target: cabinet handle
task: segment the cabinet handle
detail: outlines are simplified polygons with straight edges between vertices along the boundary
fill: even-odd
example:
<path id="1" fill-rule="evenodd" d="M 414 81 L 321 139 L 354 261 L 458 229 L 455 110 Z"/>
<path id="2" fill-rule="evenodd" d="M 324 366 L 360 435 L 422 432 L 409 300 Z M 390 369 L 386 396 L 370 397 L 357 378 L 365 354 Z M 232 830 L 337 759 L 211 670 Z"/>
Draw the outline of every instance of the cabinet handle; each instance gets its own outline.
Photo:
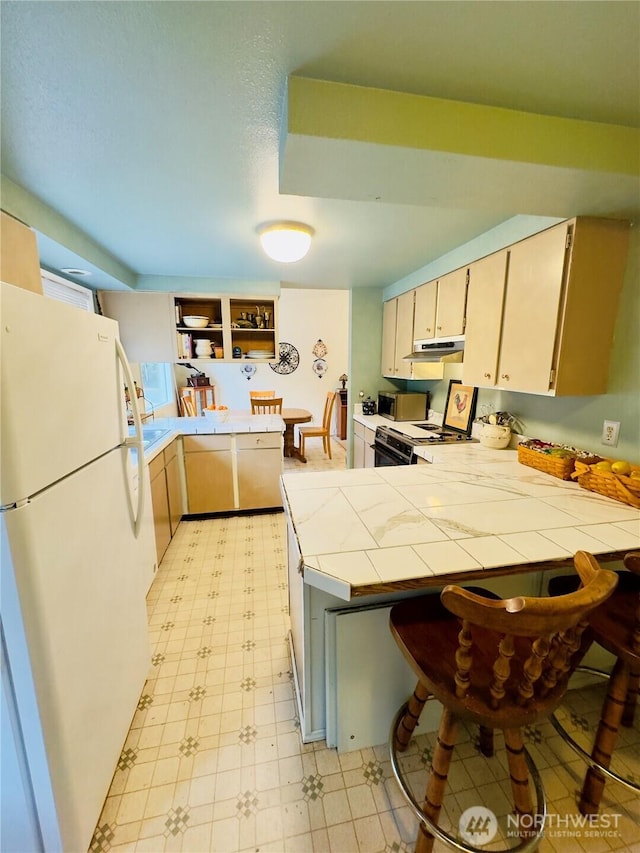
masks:
<path id="1" fill-rule="evenodd" d="M 502 373 L 501 378 L 506 380 L 509 381 L 510 377 L 508 374 L 503 374 Z"/>
<path id="2" fill-rule="evenodd" d="M 438 331 L 441 331 L 442 330 L 442 326 L 437 326 Z"/>
<path id="3" fill-rule="evenodd" d="M 486 371 L 483 375 L 483 377 L 488 379 L 491 378 L 491 374 L 487 372 Z"/>
<path id="4" fill-rule="evenodd" d="M 426 331 L 429 332 L 431 331 L 431 327 L 426 327 Z"/>

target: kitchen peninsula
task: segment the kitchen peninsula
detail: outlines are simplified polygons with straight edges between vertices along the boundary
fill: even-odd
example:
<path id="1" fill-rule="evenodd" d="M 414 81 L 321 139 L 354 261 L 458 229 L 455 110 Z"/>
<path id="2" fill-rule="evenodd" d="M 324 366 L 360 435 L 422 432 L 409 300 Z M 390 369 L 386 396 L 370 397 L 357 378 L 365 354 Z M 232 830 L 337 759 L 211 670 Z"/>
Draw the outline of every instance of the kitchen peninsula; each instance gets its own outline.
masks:
<path id="1" fill-rule="evenodd" d="M 415 679 L 393 642 L 387 625 L 390 604 L 404 596 L 439 590 L 448 582 L 471 583 L 493 589 L 501 595 L 544 594 L 550 573 L 572 571 L 574 551 L 586 549 L 608 564 L 620 560 L 627 551 L 640 548 L 640 511 L 520 464 L 515 450 L 492 450 L 476 445 L 417 448 L 415 452 L 434 464 L 283 475 L 282 487 L 288 530 L 291 645 L 303 740 L 325 739 L 341 751 L 385 743 L 393 714 L 415 685 Z"/>

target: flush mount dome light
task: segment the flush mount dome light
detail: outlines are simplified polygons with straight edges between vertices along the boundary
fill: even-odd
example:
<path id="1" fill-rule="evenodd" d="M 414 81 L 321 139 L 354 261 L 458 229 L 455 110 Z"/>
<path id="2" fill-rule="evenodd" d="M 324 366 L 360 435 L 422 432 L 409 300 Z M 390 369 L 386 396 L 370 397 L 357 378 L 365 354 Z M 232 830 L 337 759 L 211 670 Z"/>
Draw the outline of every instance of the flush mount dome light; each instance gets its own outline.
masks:
<path id="1" fill-rule="evenodd" d="M 258 229 L 263 250 L 272 259 L 280 262 L 289 263 L 301 260 L 308 252 L 314 232 L 311 227 L 301 223 L 293 222 L 281 222 L 265 225 Z"/>

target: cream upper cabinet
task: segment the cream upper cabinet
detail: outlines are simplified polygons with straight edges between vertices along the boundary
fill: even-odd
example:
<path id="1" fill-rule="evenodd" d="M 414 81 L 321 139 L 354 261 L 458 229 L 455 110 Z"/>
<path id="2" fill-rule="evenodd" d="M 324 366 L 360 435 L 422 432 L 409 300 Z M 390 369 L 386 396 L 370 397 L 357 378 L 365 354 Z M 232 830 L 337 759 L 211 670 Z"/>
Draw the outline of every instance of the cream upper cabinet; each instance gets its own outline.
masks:
<path id="1" fill-rule="evenodd" d="M 467 300 L 467 317 L 464 352 L 463 377 L 465 384 L 476 386 L 490 386 L 496 384 L 505 283 L 508 254 L 506 250 L 488 256 L 472 264 L 469 271 L 469 286 Z"/>
<path id="2" fill-rule="evenodd" d="M 464 335 L 465 330 L 465 319 L 468 277 L 468 269 L 464 267 L 418 287 L 415 292 L 415 311 L 413 336 L 415 340 L 427 340 L 432 338 L 453 337 Z"/>
<path id="3" fill-rule="evenodd" d="M 412 362 L 402 360 L 413 348 L 414 291 L 409 291 L 383 304 L 382 369 L 382 374 L 391 378 L 412 379 Z"/>
<path id="4" fill-rule="evenodd" d="M 436 318 L 436 337 L 451 337 L 465 334 L 465 320 L 468 279 L 468 269 L 464 267 L 448 274 L 438 280 L 438 294 Z"/>
<path id="5" fill-rule="evenodd" d="M 416 289 L 415 294 L 414 339 L 422 340 L 436 337 L 436 314 L 438 282 L 436 280 L 425 283 Z"/>
<path id="6" fill-rule="evenodd" d="M 119 325 L 120 338 L 131 362 L 172 362 L 176 360 L 174 347 L 175 327 L 172 296 L 166 293 L 138 293 L 102 291 L 99 296 L 102 310 L 105 315 L 118 321 Z"/>
<path id="7" fill-rule="evenodd" d="M 587 395 L 604 393 L 607 388 L 609 357 L 627 257 L 629 223 L 584 217 L 564 222 L 471 265 L 463 373 L 464 383 L 516 391 L 554 395 Z"/>
<path id="8" fill-rule="evenodd" d="M 383 323 L 382 338 L 381 371 L 383 376 L 393 377 L 395 374 L 395 351 L 396 329 L 397 301 L 398 300 L 394 299 L 383 303 Z"/>
<path id="9" fill-rule="evenodd" d="M 249 296 L 233 297 L 198 294 L 139 293 L 103 291 L 99 297 L 105 315 L 119 322 L 121 339 L 132 362 L 168 362 L 219 359 L 228 361 L 247 358 L 254 362 L 278 360 L 278 298 L 265 298 Z M 186 325 L 183 318 L 191 316 L 206 317 L 206 327 L 193 328 Z"/>

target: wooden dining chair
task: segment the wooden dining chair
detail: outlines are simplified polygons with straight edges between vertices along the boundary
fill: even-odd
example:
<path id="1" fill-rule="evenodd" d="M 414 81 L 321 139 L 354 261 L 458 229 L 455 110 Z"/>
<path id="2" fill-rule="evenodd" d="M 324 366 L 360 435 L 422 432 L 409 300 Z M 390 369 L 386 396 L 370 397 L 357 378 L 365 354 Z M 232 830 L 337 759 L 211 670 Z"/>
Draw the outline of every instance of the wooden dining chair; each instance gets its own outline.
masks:
<path id="1" fill-rule="evenodd" d="M 390 610 L 390 628 L 399 648 L 419 679 L 412 697 L 399 711 L 393 724 L 390 740 L 392 768 L 403 794 L 421 818 L 415 853 L 431 852 L 435 838 L 456 847 L 456 840 L 437 825 L 460 720 L 469 720 L 491 738 L 495 728 L 503 731 L 516 815 L 527 815 L 519 849 L 534 849 L 544 828 L 544 790 L 537 770 L 524 745 L 521 728 L 549 715 L 562 700 L 570 678 L 592 641 L 587 629 L 589 613 L 611 597 L 618 581 L 616 573 L 602 569 L 591 554 L 577 551 L 573 561 L 583 586 L 574 592 L 558 597 L 517 597 L 506 600 L 492 600 L 455 585 L 446 586 L 440 595 L 419 596 L 399 602 Z M 435 747 L 422 808 L 415 802 L 399 767 L 396 752 L 406 749 L 428 696 L 434 696 L 443 706 L 437 743 Z M 536 788 L 537 810 L 535 814 L 529 783 L 529 772 Z"/>
<path id="2" fill-rule="evenodd" d="M 332 458 L 331 451 L 331 418 L 336 396 L 336 391 L 329 391 L 326 396 L 323 417 L 321 426 L 302 426 L 298 427 L 300 446 L 300 452 L 301 456 L 305 457 L 305 439 L 315 437 L 321 437 L 323 441 L 323 449 L 330 459 Z"/>
<path id="3" fill-rule="evenodd" d="M 249 395 L 250 399 L 260 398 L 258 399 L 267 398 L 272 398 L 276 395 L 274 390 L 250 390 Z"/>
<path id="4" fill-rule="evenodd" d="M 181 415 L 185 417 L 196 417 L 196 412 L 192 400 L 188 397 L 184 396 L 180 396 L 180 401 Z"/>
<path id="5" fill-rule="evenodd" d="M 251 406 L 252 414 L 282 414 L 282 398 L 271 397 L 269 398 L 264 397 L 262 398 L 251 398 Z"/>

